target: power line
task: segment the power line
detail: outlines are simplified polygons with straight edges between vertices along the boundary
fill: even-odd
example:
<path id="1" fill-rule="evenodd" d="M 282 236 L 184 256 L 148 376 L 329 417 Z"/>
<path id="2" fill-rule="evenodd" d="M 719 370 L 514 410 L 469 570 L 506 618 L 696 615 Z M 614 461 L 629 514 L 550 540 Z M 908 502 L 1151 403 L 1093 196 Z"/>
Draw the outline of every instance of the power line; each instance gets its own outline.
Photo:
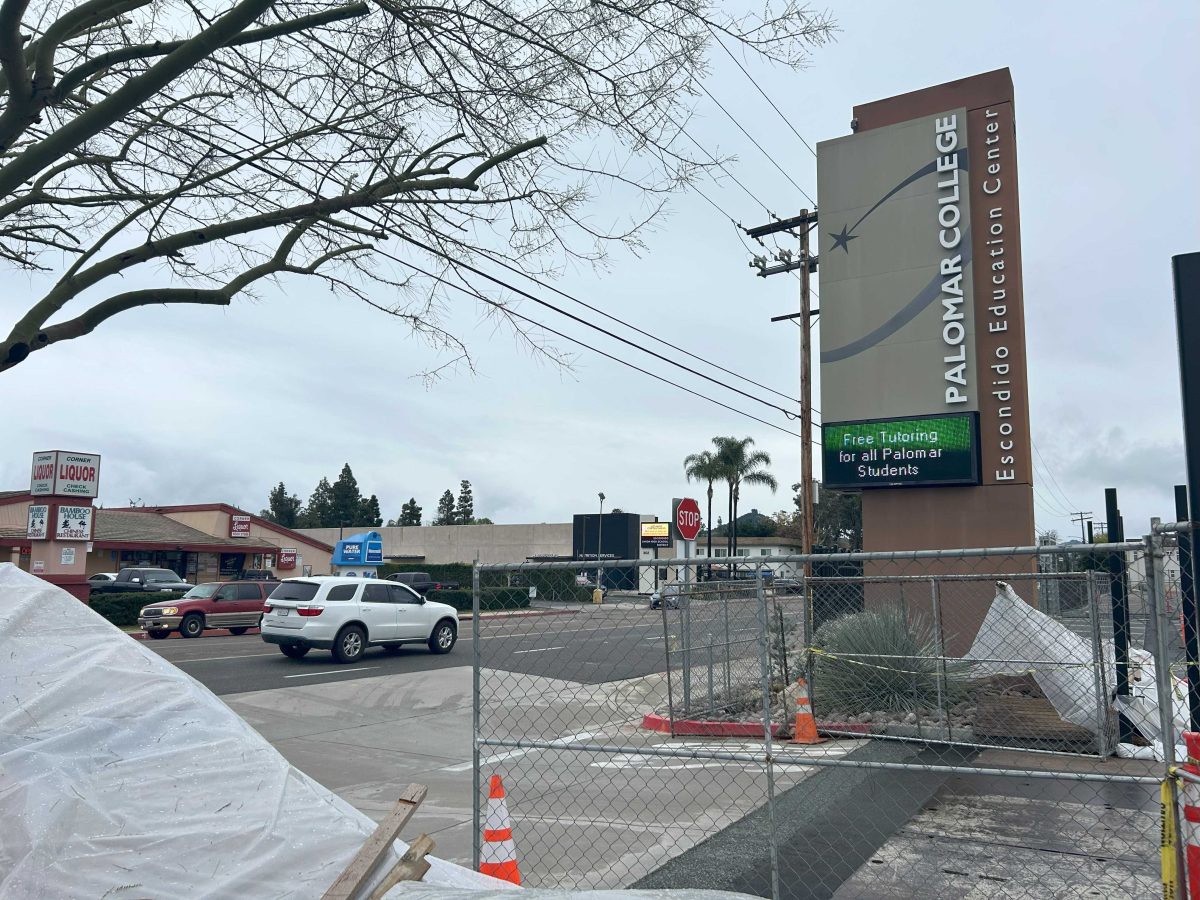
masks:
<path id="1" fill-rule="evenodd" d="M 816 202 L 774 158 L 748 131 L 737 118 L 732 115 L 721 102 L 714 97 L 702 83 L 698 86 L 718 107 L 730 120 L 763 154 L 806 199 L 815 206 Z"/>
<path id="2" fill-rule="evenodd" d="M 710 31 L 713 35 L 717 43 L 738 67 L 775 111 L 789 128 L 815 158 L 816 152 L 806 139 L 798 132 L 789 119 L 766 93 L 755 78 L 751 75 L 736 57 L 724 44 L 719 35 L 710 28 Z"/>
<path id="3" fill-rule="evenodd" d="M 1031 438 L 1031 444 L 1047 475 L 1049 476 L 1052 483 L 1057 492 L 1059 499 L 1064 502 L 1068 508 L 1077 505 L 1070 501 L 1062 490 L 1052 472 L 1042 456 L 1036 445 Z"/>
<path id="4" fill-rule="evenodd" d="M 397 237 L 436 256 L 441 257 L 456 266 L 465 269 L 536 303 L 657 359 L 749 399 L 781 412 L 789 418 L 796 418 L 798 414 L 698 371 L 678 361 L 665 356 L 589 321 L 488 273 L 469 263 L 451 258 L 442 251 L 406 234 L 396 233 Z"/>
<path id="5" fill-rule="evenodd" d="M 520 269 L 486 251 L 476 251 L 481 253 L 493 263 L 532 282 L 631 330 L 649 338 L 663 345 L 747 383 L 794 403 L 799 403 L 798 399 L 760 383 L 723 366 L 698 356 L 690 351 L 603 310 L 554 285 L 548 283 L 535 276 Z"/>
<path id="6" fill-rule="evenodd" d="M 381 250 L 381 254 L 438 282 L 473 297 L 501 310 L 506 314 L 522 320 L 536 327 L 634 370 L 713 404 L 789 435 L 799 438 L 799 434 L 686 387 L 594 346 L 556 330 L 485 296 L 477 290 L 447 280 L 411 262 Z M 499 279 L 491 279 L 517 293 L 524 293 Z M 461 264 L 447 257 L 447 261 L 452 265 Z"/>

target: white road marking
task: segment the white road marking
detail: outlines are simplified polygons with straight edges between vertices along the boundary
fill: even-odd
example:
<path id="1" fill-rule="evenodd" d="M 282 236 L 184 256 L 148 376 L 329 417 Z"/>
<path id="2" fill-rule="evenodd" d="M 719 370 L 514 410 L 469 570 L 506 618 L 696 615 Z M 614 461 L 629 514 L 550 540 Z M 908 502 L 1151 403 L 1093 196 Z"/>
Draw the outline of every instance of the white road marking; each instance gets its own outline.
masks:
<path id="1" fill-rule="evenodd" d="M 307 673 L 284 676 L 286 678 L 311 677 L 322 675 L 347 673 L 370 670 L 380 668 L 379 666 L 373 666 L 369 667 L 361 667 L 349 669 L 330 669 L 312 673 Z"/>
<path id="2" fill-rule="evenodd" d="M 533 649 L 517 651 L 513 651 L 514 655 L 519 654 L 543 652 L 565 649 L 565 646 L 560 646 L 554 647 Z"/>
<path id="3" fill-rule="evenodd" d="M 195 662 L 239 659 L 272 656 L 278 655 L 274 653 L 261 653 L 259 654 L 245 654 L 229 656 L 202 658 L 171 660 L 177 664 L 181 664 Z"/>
<path id="4" fill-rule="evenodd" d="M 526 749 L 519 749 L 497 754 L 480 759 L 480 766 L 489 765 L 506 760 L 520 757 L 537 750 L 549 748 L 530 748 Z M 602 731 L 594 731 L 565 736 L 549 742 L 549 746 L 567 745 L 579 741 L 585 741 L 603 733 Z M 440 771 L 457 772 L 470 771 L 473 766 L 471 762 L 446 767 Z"/>

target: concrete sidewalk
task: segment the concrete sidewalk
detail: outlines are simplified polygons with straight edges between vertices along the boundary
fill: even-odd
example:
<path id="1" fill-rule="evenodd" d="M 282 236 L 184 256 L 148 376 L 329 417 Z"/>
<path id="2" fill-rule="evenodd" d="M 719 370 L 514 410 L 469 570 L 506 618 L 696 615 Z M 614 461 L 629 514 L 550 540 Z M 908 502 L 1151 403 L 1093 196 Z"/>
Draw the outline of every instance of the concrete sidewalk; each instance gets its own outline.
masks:
<path id="1" fill-rule="evenodd" d="M 485 756 L 483 771 L 504 776 L 525 883 L 601 888 L 628 885 L 762 806 L 765 797 L 760 765 L 576 751 L 497 748 Z M 228 695 L 221 698 L 269 740 L 291 763 L 378 821 L 391 811 L 401 787 L 414 782 L 428 785 L 428 797 L 405 831 L 407 837 L 426 831 L 437 843 L 437 856 L 470 866 L 472 846 L 471 667 L 457 667 Z M 666 681 L 660 676 L 590 684 L 492 670 L 487 683 L 486 726 L 492 736 L 638 747 L 660 745 L 754 752 L 762 743 L 714 739 L 678 740 L 639 728 L 643 713 L 661 704 Z M 780 787 L 795 785 L 812 773 L 806 766 L 778 775 Z M 843 755 L 852 743 L 830 742 L 819 752 Z"/>
<path id="2" fill-rule="evenodd" d="M 291 763 L 377 821 L 393 810 L 400 788 L 412 782 L 429 786 L 428 797 L 403 833 L 409 838 L 425 831 L 437 842 L 436 856 L 469 866 L 471 859 L 471 671 L 470 666 L 292 687 L 223 696 L 223 700 L 270 741 Z"/>

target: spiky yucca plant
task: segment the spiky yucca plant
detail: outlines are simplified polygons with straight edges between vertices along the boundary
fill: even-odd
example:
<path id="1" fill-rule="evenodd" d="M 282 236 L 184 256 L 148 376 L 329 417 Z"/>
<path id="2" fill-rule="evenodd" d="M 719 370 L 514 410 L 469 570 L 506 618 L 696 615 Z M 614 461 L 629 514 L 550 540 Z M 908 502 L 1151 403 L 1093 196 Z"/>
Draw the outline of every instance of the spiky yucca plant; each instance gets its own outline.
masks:
<path id="1" fill-rule="evenodd" d="M 813 700 L 817 713 L 838 711 L 850 714 L 879 711 L 904 712 L 937 707 L 939 671 L 936 643 L 931 628 L 922 617 L 907 616 L 901 609 L 883 609 L 850 614 L 822 625 L 814 634 L 813 673 Z M 946 663 L 942 699 L 943 705 L 958 702 L 964 696 L 966 664 L 956 661 Z"/>

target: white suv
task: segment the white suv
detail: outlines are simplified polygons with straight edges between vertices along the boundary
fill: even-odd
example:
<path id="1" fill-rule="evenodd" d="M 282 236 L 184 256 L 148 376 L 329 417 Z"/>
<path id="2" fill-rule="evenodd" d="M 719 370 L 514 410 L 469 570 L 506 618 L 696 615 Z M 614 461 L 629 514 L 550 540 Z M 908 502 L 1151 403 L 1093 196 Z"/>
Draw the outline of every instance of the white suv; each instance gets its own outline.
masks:
<path id="1" fill-rule="evenodd" d="M 337 661 L 347 663 L 358 661 L 368 645 L 380 645 L 392 651 L 407 643 L 426 643 L 432 653 L 449 653 L 457 640 L 458 616 L 453 606 L 427 600 L 406 585 L 383 580 L 331 576 L 285 579 L 274 589 L 264 604 L 260 635 L 265 642 L 277 644 L 285 655 L 295 659 L 303 657 L 313 648 L 330 650 Z"/>

